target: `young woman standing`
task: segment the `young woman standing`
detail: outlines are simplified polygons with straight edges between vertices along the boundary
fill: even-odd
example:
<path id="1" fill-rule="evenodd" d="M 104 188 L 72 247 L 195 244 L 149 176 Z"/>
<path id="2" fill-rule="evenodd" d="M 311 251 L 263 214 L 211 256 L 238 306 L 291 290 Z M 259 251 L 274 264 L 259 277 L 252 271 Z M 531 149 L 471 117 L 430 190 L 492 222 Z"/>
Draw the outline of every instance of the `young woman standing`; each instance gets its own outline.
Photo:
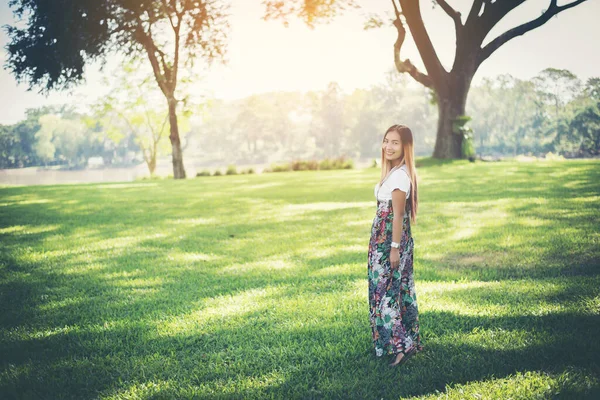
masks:
<path id="1" fill-rule="evenodd" d="M 375 187 L 375 195 L 377 202 L 377 209 L 371 231 L 368 254 L 368 265 L 370 320 L 373 341 L 376 356 L 393 355 L 394 359 L 390 366 L 400 365 L 409 357 L 423 349 L 419 332 L 418 309 L 413 274 L 413 255 L 414 243 L 411 232 L 411 221 L 416 222 L 418 200 L 417 191 L 417 178 L 414 157 L 412 130 L 403 125 L 393 125 L 386 132 L 383 138 L 381 158 L 381 180 Z"/>

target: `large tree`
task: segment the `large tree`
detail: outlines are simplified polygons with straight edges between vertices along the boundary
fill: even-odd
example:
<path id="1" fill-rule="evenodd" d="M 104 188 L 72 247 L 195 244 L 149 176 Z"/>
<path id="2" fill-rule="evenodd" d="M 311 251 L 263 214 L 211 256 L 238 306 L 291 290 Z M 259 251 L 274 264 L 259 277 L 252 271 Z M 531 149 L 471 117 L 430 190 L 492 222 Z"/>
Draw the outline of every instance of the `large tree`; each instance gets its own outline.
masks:
<path id="1" fill-rule="evenodd" d="M 127 57 L 146 56 L 150 64 L 157 84 L 166 99 L 169 113 L 170 135 L 172 150 L 173 174 L 175 179 L 185 178 L 185 173 L 177 117 L 177 106 L 181 99 L 177 97 L 178 78 L 183 66 L 191 66 L 198 55 L 208 60 L 223 59 L 226 40 L 225 33 L 227 27 L 226 8 L 223 1 L 211 0 L 64 0 L 58 1 L 36 0 L 11 0 L 10 4 L 18 18 L 25 21 L 25 27 L 5 26 L 10 39 L 7 49 L 9 53 L 7 64 L 19 81 L 28 81 L 31 88 L 40 86 L 43 93 L 53 89 L 65 89 L 83 80 L 84 65 L 94 59 L 105 60 L 107 55 L 117 53 Z"/>
<path id="2" fill-rule="evenodd" d="M 394 60 L 396 68 L 400 73 L 407 73 L 418 82 L 435 92 L 439 115 L 436 141 L 433 156 L 437 158 L 460 158 L 463 135 L 453 133 L 453 122 L 465 113 L 466 102 L 472 79 L 480 65 L 505 43 L 542 25 L 555 15 L 587 0 L 575 0 L 559 6 L 556 0 L 550 0 L 547 8 L 539 17 L 523 23 L 497 36 L 483 45 L 484 41 L 492 29 L 510 12 L 525 2 L 525 0 L 474 0 L 466 18 L 445 0 L 434 0 L 453 21 L 456 44 L 454 62 L 449 72 L 444 68 L 433 45 L 422 17 L 420 0 L 392 0 L 390 5 L 394 13 L 393 24 L 397 31 L 397 38 L 394 44 Z M 286 24 L 289 16 L 301 17 L 310 27 L 319 19 L 329 20 L 346 8 L 357 5 L 354 0 L 291 0 L 287 1 L 265 0 L 267 9 L 266 18 L 282 18 Z M 426 71 L 421 71 L 408 59 L 402 59 L 401 52 L 406 36 L 406 26 L 416 45 Z M 370 26 L 380 26 L 384 23 L 379 19 L 370 20 Z"/>

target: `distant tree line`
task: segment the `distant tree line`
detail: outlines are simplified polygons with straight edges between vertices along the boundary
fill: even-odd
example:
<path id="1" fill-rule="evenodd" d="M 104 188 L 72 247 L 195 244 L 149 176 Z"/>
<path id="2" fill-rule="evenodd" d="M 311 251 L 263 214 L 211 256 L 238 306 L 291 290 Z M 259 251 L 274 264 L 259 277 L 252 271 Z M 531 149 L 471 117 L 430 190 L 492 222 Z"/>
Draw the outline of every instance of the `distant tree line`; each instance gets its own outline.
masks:
<path id="1" fill-rule="evenodd" d="M 407 78 L 391 70 L 383 84 L 345 94 L 336 83 L 332 83 L 322 92 L 282 92 L 259 94 L 232 101 L 213 99 L 194 111 L 203 114 L 182 124 L 182 148 L 188 162 L 201 166 L 229 164 L 272 163 L 282 161 L 334 158 L 343 156 L 357 160 L 376 158 L 384 130 L 394 123 L 406 124 L 414 131 L 416 155 L 431 155 L 436 141 L 437 107 L 429 89 L 409 87 Z M 472 131 L 472 142 L 475 153 L 505 155 L 557 153 L 569 157 L 600 156 L 600 78 L 593 77 L 582 83 L 571 71 L 548 68 L 530 80 L 520 80 L 509 75 L 501 75 L 473 87 L 467 104 L 468 126 Z M 0 168 L 59 165 L 72 168 L 84 168 L 91 157 L 100 157 L 105 165 L 128 165 L 145 161 L 152 173 L 156 165 L 156 158 L 169 155 L 168 136 L 156 134 L 165 131 L 166 109 L 153 109 L 137 100 L 131 105 L 115 97 L 107 96 L 86 115 L 76 111 L 73 106 L 49 107 L 28 110 L 25 119 L 13 125 L 0 125 Z"/>
<path id="2" fill-rule="evenodd" d="M 131 163 L 140 149 L 135 143 L 133 135 L 125 135 L 122 140 L 116 142 L 110 139 L 106 130 L 98 123 L 88 116 L 75 112 L 73 107 L 63 106 L 51 106 L 27 110 L 25 119 L 13 125 L 0 125 L 0 168 L 19 168 L 33 166 L 61 166 L 69 168 L 82 168 L 86 167 L 91 157 L 101 157 L 104 165 L 127 165 Z"/>
<path id="3" fill-rule="evenodd" d="M 502 75 L 492 79 L 485 79 L 481 85 L 473 88 L 469 96 L 468 109 L 469 115 L 473 117 L 471 124 L 474 134 L 473 142 L 479 154 L 492 153 L 505 155 L 558 153 L 567 157 L 585 157 L 600 155 L 600 78 L 594 77 L 582 82 L 571 71 L 548 68 L 529 81 L 519 80 L 509 75 Z"/>

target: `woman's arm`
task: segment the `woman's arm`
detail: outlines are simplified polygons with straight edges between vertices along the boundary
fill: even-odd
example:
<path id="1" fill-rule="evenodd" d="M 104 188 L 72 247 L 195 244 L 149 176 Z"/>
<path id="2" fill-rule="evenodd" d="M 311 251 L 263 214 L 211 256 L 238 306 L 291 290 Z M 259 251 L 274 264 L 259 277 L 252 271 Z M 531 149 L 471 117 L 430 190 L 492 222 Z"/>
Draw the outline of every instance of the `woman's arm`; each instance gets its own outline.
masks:
<path id="1" fill-rule="evenodd" d="M 401 240 L 404 210 L 406 199 L 406 192 L 401 191 L 400 189 L 392 190 L 392 206 L 393 210 L 392 235 L 392 241 L 400 244 Z M 399 267 L 400 259 L 400 249 L 398 248 L 391 247 L 390 252 L 390 257 L 391 269 L 395 270 Z"/>
<path id="2" fill-rule="evenodd" d="M 405 210 L 406 195 L 407 193 L 400 190 L 401 189 L 397 189 L 392 191 L 392 206 L 394 215 L 393 218 L 392 241 L 400 244 L 402 232 L 403 219 Z"/>

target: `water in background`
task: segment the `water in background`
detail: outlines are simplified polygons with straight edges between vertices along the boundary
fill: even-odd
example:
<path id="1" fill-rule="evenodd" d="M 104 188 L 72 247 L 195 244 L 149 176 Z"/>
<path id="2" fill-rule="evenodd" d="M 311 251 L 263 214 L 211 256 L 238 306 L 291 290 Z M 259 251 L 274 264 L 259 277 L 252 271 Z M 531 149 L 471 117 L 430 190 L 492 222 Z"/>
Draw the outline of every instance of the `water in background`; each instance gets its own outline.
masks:
<path id="1" fill-rule="evenodd" d="M 80 170 L 62 170 L 53 168 L 33 167 L 14 169 L 0 169 L 0 185 L 44 185 L 113 182 L 130 182 L 150 176 L 145 162 L 136 166 L 113 168 L 92 168 Z M 191 165 L 184 164 L 187 178 L 194 178 L 197 172 L 208 170 L 212 173 L 218 169 L 223 173 L 227 170 L 225 165 L 210 167 Z M 156 165 L 155 176 L 165 177 L 173 174 L 172 165 L 169 159 Z M 237 166 L 238 171 L 252 167 L 256 173 L 261 173 L 269 164 L 257 164 L 255 165 L 241 165 Z M 371 166 L 372 160 L 360 160 L 355 162 L 355 168 L 365 168 Z"/>

